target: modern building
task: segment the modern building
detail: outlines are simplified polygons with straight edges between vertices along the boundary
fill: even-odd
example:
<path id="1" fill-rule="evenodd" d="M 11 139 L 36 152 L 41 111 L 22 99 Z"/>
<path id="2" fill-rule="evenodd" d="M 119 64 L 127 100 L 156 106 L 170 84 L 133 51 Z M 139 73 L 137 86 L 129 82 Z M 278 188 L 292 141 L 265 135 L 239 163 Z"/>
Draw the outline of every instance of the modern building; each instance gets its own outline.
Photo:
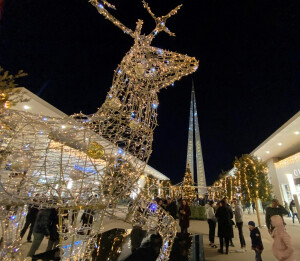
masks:
<path id="1" fill-rule="evenodd" d="M 300 200 L 300 111 L 295 115 L 261 144 L 251 153 L 259 158 L 264 162 L 266 162 L 269 170 L 269 178 L 273 188 L 274 196 L 282 202 L 289 202 L 293 199 Z"/>
<path id="2" fill-rule="evenodd" d="M 45 116 L 45 117 L 64 118 L 68 116 L 68 115 L 64 113 L 47 102 L 28 90 L 28 89 L 22 87 L 18 89 L 22 90 L 23 96 L 27 101 L 25 102 L 21 102 L 10 108 L 13 110 L 26 111 L 27 111 L 33 114 Z M 161 181 L 169 180 L 169 178 L 157 170 L 152 167 L 148 165 L 146 165 L 144 172 L 144 174 L 139 182 L 139 186 L 143 186 L 145 182 L 144 179 L 150 174 L 153 178 L 157 179 L 158 183 Z"/>

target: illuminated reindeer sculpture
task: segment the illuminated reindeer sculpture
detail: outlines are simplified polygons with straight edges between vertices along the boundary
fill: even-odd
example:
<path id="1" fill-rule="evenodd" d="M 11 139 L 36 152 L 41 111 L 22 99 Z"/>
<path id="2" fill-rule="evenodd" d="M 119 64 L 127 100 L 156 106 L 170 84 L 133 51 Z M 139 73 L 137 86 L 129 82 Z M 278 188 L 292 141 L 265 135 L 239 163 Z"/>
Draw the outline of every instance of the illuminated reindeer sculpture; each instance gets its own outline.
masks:
<path id="1" fill-rule="evenodd" d="M 134 157 L 132 162 L 136 168 L 131 185 L 135 184 L 140 177 L 152 151 L 153 132 L 157 124 L 157 120 L 158 94 L 160 90 L 172 84 L 177 80 L 184 76 L 192 73 L 197 69 L 198 63 L 196 59 L 184 55 L 154 47 L 150 45 L 155 36 L 163 30 L 173 37 L 174 35 L 165 25 L 167 19 L 178 12 L 181 6 L 177 7 L 166 15 L 161 17 L 155 17 L 146 2 L 143 1 L 144 6 L 154 19 L 156 23 L 154 30 L 148 35 L 141 34 L 143 20 L 138 20 L 136 28 L 134 31 L 128 28 L 115 18 L 105 9 L 103 4 L 99 4 L 97 0 L 90 0 L 100 13 L 134 39 L 134 44 L 115 71 L 112 86 L 103 105 L 90 119 L 90 127 L 117 146 L 123 151 L 128 153 Z"/>
<path id="2" fill-rule="evenodd" d="M 152 151 L 153 133 L 157 123 L 158 92 L 182 77 L 196 71 L 198 64 L 197 60 L 188 56 L 150 46 L 155 36 L 162 31 L 174 36 L 165 25 L 167 19 L 178 12 L 180 5 L 164 16 L 156 18 L 145 1 L 144 6 L 156 22 L 156 27 L 148 36 L 141 33 L 143 21 L 139 19 L 134 31 L 128 28 L 109 13 L 105 7 L 115 8 L 106 1 L 99 3 L 95 0 L 90 0 L 100 13 L 134 39 L 134 44 L 115 71 L 113 83 L 104 103 L 96 113 L 89 116 L 78 114 L 63 119 L 41 116 L 28 113 L 9 110 L 0 117 L 0 147 L 1 151 L 0 186 L 0 207 L 2 207 L 0 223 L 0 233 L 3 242 L 0 246 L 0 259 L 9 261 L 14 260 L 23 260 L 20 231 L 24 223 L 28 204 L 38 204 L 40 208 L 52 207 L 58 209 L 61 256 L 63 260 L 90 260 L 96 244 L 98 235 L 103 229 L 106 215 L 111 218 L 115 215 L 108 206 L 113 206 L 117 218 L 121 218 L 150 230 L 155 230 L 161 235 L 163 243 L 158 260 L 167 260 L 176 232 L 176 222 L 153 202 L 149 201 L 146 195 L 136 185 L 142 180 L 145 167 Z M 116 208 L 118 202 L 122 199 L 128 198 L 131 193 L 138 195 L 129 214 L 122 216 L 121 208 Z M 80 223 L 80 217 L 84 211 L 93 220 L 84 228 Z"/>
<path id="3" fill-rule="evenodd" d="M 153 132 L 157 124 L 157 118 L 158 94 L 160 90 L 172 84 L 177 80 L 186 75 L 193 73 L 198 67 L 198 63 L 196 59 L 188 56 L 154 47 L 150 45 L 155 36 L 160 32 L 163 31 L 174 37 L 174 35 L 166 26 L 166 20 L 177 13 L 181 6 L 178 6 L 166 15 L 161 17 L 156 17 L 146 2 L 142 1 L 145 8 L 155 21 L 156 25 L 152 32 L 147 35 L 141 33 L 143 22 L 142 20 L 138 20 L 135 30 L 131 30 L 114 17 L 105 9 L 105 5 L 115 8 L 106 2 L 100 3 L 96 0 L 89 1 L 97 8 L 98 12 L 134 39 L 134 44 L 125 56 L 115 71 L 112 86 L 102 107 L 91 117 L 90 126 L 103 137 L 113 143 L 123 151 L 133 156 L 130 162 L 134 166 L 134 171 L 127 171 L 123 169 L 122 173 L 114 181 L 115 170 L 114 172 L 115 165 L 107 166 L 106 173 L 111 173 L 107 176 L 107 180 L 103 179 L 102 186 L 109 187 L 112 198 L 116 201 L 122 196 L 132 190 L 141 176 L 152 151 Z M 173 223 L 173 233 L 166 230 L 171 228 L 164 224 L 157 228 L 163 238 L 164 246 L 171 244 L 176 232 L 176 227 Z M 160 259 L 167 258 L 170 248 L 162 248 Z M 139 201 L 135 207 L 139 206 Z M 168 219 L 166 222 L 170 223 Z"/>

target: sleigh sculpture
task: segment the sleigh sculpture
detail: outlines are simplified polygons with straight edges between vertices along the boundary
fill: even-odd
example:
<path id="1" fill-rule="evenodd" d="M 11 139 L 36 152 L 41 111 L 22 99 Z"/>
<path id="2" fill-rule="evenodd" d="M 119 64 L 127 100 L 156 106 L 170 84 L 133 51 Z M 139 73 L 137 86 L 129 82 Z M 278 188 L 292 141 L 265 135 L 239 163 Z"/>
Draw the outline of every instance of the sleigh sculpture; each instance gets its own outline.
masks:
<path id="1" fill-rule="evenodd" d="M 129 29 L 109 13 L 106 8 L 115 8 L 106 1 L 100 3 L 95 0 L 90 0 L 100 13 L 134 39 L 134 44 L 115 71 L 112 86 L 102 107 L 93 115 L 78 114 L 62 119 L 34 115 L 27 112 L 20 112 L 8 110 L 1 116 L 1 172 L 0 177 L 1 233 L 0 260 L 23 260 L 20 234 L 29 204 L 35 204 L 42 208 L 57 208 L 59 219 L 60 255 L 63 260 L 91 260 L 98 234 L 103 230 L 104 220 L 108 217 L 121 219 L 158 232 L 164 242 L 157 260 L 167 260 L 176 234 L 176 224 L 174 219 L 147 198 L 146 194 L 138 188 L 137 183 L 142 176 L 152 150 L 153 132 L 157 124 L 158 93 L 161 89 L 170 85 L 184 76 L 192 73 L 197 69 L 198 63 L 196 59 L 180 54 L 157 48 L 150 45 L 155 36 L 162 31 L 174 35 L 166 26 L 166 20 L 179 11 L 180 5 L 164 16 L 157 18 L 143 0 L 143 5 L 155 21 L 156 27 L 148 36 L 141 33 L 143 21 L 139 19 L 135 30 Z M 123 208 L 118 208 L 118 202 L 129 197 L 131 193 L 136 193 L 137 197 L 129 212 Z M 93 222 L 88 222 L 89 226 L 81 227 L 80 220 L 83 212 L 88 213 Z"/>

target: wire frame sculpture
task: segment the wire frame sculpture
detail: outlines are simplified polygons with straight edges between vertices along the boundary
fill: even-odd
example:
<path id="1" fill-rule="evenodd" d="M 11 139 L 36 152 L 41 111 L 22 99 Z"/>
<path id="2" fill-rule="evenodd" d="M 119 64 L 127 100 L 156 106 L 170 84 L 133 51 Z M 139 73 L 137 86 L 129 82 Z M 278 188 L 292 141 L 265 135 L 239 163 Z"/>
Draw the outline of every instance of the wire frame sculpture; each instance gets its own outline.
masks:
<path id="1" fill-rule="evenodd" d="M 125 32 L 134 38 L 134 45 L 123 59 L 114 74 L 113 83 L 104 103 L 94 115 L 77 114 L 63 119 L 46 117 L 23 112 L 8 110 L 2 114 L 0 119 L 1 149 L 0 191 L 1 219 L 1 231 L 2 243 L 0 253 L 1 260 L 23 260 L 20 231 L 24 223 L 28 205 L 35 204 L 41 208 L 54 208 L 58 211 L 61 256 L 63 260 L 90 260 L 99 233 L 103 228 L 103 224 L 105 216 L 122 218 L 128 222 L 132 222 L 150 230 L 155 230 L 162 236 L 163 244 L 158 260 L 167 260 L 176 234 L 176 224 L 173 218 L 148 199 L 137 185 L 142 175 L 152 151 L 153 133 L 157 123 L 158 92 L 162 89 L 196 70 L 199 63 L 195 58 L 150 46 L 151 42 L 157 33 L 164 31 L 174 36 L 165 25 L 167 19 L 179 11 L 180 5 L 165 16 L 156 17 L 144 0 L 144 6 L 156 22 L 156 28 L 148 35 L 141 35 L 143 21 L 139 20 L 134 31 L 126 27 L 106 10 L 105 6 L 115 8 L 106 1 L 99 3 L 94 0 L 90 0 L 100 13 Z M 117 209 L 120 200 L 128 197 L 133 192 L 138 195 L 129 213 L 121 208 Z M 88 216 L 87 226 L 81 226 L 80 221 L 83 214 Z"/>

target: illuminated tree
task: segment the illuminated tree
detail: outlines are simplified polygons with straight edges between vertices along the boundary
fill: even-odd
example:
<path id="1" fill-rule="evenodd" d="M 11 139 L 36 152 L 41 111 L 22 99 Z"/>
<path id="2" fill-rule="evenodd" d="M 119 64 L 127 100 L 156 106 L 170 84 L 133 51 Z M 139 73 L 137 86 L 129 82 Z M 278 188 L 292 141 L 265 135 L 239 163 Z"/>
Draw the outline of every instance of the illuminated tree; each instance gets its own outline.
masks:
<path id="1" fill-rule="evenodd" d="M 249 187 L 248 186 L 248 181 L 246 175 L 247 175 L 246 171 L 247 167 L 247 162 L 245 161 L 244 154 L 242 157 L 238 158 L 236 156 L 234 163 L 234 167 L 236 168 L 236 172 L 235 175 L 237 179 L 237 183 L 239 188 L 240 195 L 242 203 L 245 204 L 250 203 L 251 200 Z"/>
<path id="2" fill-rule="evenodd" d="M 20 90 L 15 90 L 18 86 L 18 84 L 14 81 L 19 78 L 28 75 L 21 70 L 16 74 L 14 75 L 9 73 L 8 71 L 4 71 L 4 70 L 0 65 L 0 108 L 3 109 L 7 109 L 19 102 L 26 101 L 23 96 L 23 95 Z"/>
<path id="3" fill-rule="evenodd" d="M 271 185 L 269 182 L 267 174 L 268 172 L 267 166 L 259 160 L 255 156 L 247 154 L 243 154 L 239 159 L 237 157 L 235 160 L 234 165 L 237 170 L 236 177 L 237 177 L 241 192 L 244 203 L 254 201 L 256 205 L 256 209 L 258 209 L 258 205 L 257 200 L 260 199 L 263 201 L 267 201 L 271 199 L 271 192 L 272 194 Z M 257 212 L 259 225 L 260 227 L 260 221 L 258 211 Z"/>
<path id="4" fill-rule="evenodd" d="M 191 171 L 189 166 L 187 166 L 183 182 L 183 198 L 190 202 L 191 202 L 196 199 L 196 192 L 194 187 L 194 183 L 192 177 Z"/>
<path id="5" fill-rule="evenodd" d="M 259 160 L 254 156 L 248 154 L 243 154 L 238 160 L 237 157 L 234 164 L 237 169 L 237 178 L 240 182 L 239 183 L 241 187 L 241 191 L 244 196 L 244 199 L 253 200 L 258 199 L 265 200 L 269 200 L 271 197 L 271 184 L 270 184 L 267 176 L 268 170 L 266 164 Z"/>

